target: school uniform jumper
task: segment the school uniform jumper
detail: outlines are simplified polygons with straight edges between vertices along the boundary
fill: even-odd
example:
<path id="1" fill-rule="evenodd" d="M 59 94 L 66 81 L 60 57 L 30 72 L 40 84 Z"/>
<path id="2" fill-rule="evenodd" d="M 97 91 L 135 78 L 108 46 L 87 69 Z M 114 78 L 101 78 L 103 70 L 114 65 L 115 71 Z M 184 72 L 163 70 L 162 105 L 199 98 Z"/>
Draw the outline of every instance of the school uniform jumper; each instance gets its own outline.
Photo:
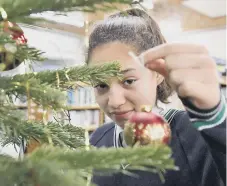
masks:
<path id="1" fill-rule="evenodd" d="M 187 111 L 181 111 L 170 109 L 164 116 L 170 124 L 172 135 L 170 146 L 173 152 L 172 156 L 175 161 L 175 165 L 179 167 L 180 171 L 168 171 L 165 175 L 165 183 L 162 183 L 158 175 L 150 172 L 142 171 L 132 171 L 139 176 L 135 177 L 130 176 L 120 173 L 116 173 L 109 176 L 104 176 L 96 175 L 94 170 L 93 182 L 99 186 L 226 186 L 226 104 L 224 98 L 222 98 L 219 104 L 215 108 L 208 110 L 201 110 L 195 107 L 186 99 L 181 99 Z M 114 123 L 110 123 L 102 126 L 95 131 L 90 138 L 90 142 L 93 146 L 100 147 L 113 147 L 120 148 L 124 146 L 122 136 L 122 130 Z"/>

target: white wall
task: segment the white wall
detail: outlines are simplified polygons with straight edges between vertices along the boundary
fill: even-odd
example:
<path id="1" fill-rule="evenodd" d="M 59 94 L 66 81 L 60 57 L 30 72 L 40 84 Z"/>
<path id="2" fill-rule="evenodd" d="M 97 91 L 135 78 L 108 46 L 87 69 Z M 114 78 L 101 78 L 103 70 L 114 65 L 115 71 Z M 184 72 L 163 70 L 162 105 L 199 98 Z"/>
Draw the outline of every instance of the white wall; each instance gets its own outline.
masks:
<path id="1" fill-rule="evenodd" d="M 170 42 L 186 42 L 190 43 L 201 44 L 207 47 L 210 52 L 211 55 L 217 57 L 224 59 L 226 59 L 226 28 L 221 28 L 219 29 L 215 29 L 205 30 L 186 32 L 179 32 L 179 33 L 175 35 L 174 33 L 168 35 L 167 33 L 166 35 L 167 41 Z"/>
<path id="2" fill-rule="evenodd" d="M 36 27 L 29 27 L 26 25 L 19 25 L 21 26 L 28 41 L 28 45 L 37 48 L 46 53 L 42 55 L 49 59 L 44 62 L 38 63 L 33 63 L 33 68 L 34 66 L 35 71 L 39 71 L 49 69 L 53 69 L 83 64 L 85 59 L 84 52 L 84 39 L 80 36 L 75 34 L 42 28 Z M 20 73 L 24 73 L 24 65 L 21 66 L 11 71 L 7 72 L 1 72 L 0 74 L 4 75 Z"/>
<path id="3" fill-rule="evenodd" d="M 25 35 L 28 39 L 28 44 L 37 48 L 45 52 L 46 52 L 45 56 L 52 59 L 57 59 L 62 60 L 62 62 L 58 62 L 58 64 L 63 64 L 67 66 L 69 65 L 82 64 L 84 61 L 84 42 L 83 38 L 75 34 L 64 32 L 47 29 L 44 29 L 36 27 L 26 27 L 22 25 Z"/>

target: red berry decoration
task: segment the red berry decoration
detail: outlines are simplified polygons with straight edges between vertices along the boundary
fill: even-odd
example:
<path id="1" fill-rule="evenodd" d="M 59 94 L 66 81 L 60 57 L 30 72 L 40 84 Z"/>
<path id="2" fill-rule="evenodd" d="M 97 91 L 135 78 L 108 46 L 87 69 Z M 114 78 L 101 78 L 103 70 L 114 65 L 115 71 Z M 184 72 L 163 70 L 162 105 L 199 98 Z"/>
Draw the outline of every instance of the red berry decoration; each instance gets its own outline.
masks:
<path id="1" fill-rule="evenodd" d="M 8 43 L 3 46 L 1 44 L 0 49 L 0 72 L 2 71 L 6 71 L 11 70 L 19 66 L 23 61 L 18 60 L 20 59 L 15 58 L 14 53 L 16 52 L 17 48 L 17 46 L 25 45 L 27 43 L 27 39 L 25 38 L 23 30 L 20 27 L 20 26 L 7 20 L 2 20 L 4 21 L 0 21 L 0 25 L 2 29 L 0 32 L 6 34 L 10 37 L 15 41 L 15 43 L 11 43 L 11 42 Z"/>
<path id="2" fill-rule="evenodd" d="M 25 44 L 27 43 L 27 39 L 25 38 L 24 33 L 20 26 L 18 24 L 10 22 L 10 21 L 5 20 L 5 21 L 2 22 L 3 26 L 3 30 L 4 32 L 9 34 L 13 39 L 14 40 L 15 40 L 17 44 Z"/>
<path id="3" fill-rule="evenodd" d="M 166 120 L 164 118 L 157 114 L 152 112 L 151 111 L 148 106 L 144 106 L 142 112 L 137 112 L 133 114 L 129 120 L 125 125 L 124 132 L 124 138 L 127 145 L 132 146 L 133 146 L 138 143 L 140 145 L 146 145 L 156 143 L 165 143 L 165 144 L 169 143 L 171 136 L 171 132 L 170 127 Z"/>

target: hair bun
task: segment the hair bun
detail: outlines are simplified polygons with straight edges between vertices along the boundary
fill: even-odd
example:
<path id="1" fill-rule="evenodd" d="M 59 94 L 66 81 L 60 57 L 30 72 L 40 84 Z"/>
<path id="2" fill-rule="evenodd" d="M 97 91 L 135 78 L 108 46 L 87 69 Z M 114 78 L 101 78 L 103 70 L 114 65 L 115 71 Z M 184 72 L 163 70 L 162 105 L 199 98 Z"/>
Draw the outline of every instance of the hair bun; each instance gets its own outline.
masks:
<path id="1" fill-rule="evenodd" d="M 148 13 L 145 11 L 139 8 L 130 8 L 132 9 L 128 9 L 115 14 L 110 16 L 110 18 L 119 17 L 124 17 L 131 16 L 143 18 L 148 18 L 150 17 Z"/>

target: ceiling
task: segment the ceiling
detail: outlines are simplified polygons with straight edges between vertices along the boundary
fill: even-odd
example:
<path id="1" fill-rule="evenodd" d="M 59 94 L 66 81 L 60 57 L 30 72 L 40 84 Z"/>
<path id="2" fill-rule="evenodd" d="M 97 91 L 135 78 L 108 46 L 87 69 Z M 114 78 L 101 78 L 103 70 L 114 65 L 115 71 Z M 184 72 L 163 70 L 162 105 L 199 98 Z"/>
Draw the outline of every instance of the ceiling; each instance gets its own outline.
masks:
<path id="1" fill-rule="evenodd" d="M 74 11 L 65 13 L 57 14 L 56 13 L 51 11 L 46 11 L 48 12 L 44 12 L 36 14 L 31 14 L 31 17 L 34 17 L 43 18 L 47 20 L 53 21 L 58 23 L 62 23 L 79 27 L 83 27 L 84 26 L 84 22 L 85 20 L 83 12 L 78 11 Z"/>
<path id="2" fill-rule="evenodd" d="M 183 5 L 196 11 L 202 14 L 212 18 L 218 18 L 216 17 L 226 16 L 226 0 L 184 0 L 182 3 Z"/>
<path id="3" fill-rule="evenodd" d="M 226 15 L 226 0 L 178 0 L 179 3 L 180 1 L 185 6 L 198 12 L 202 14 L 210 17 L 213 18 L 224 16 Z M 57 22 L 58 23 L 62 23 L 78 27 L 83 27 L 84 25 L 85 18 L 83 13 L 81 12 L 69 12 L 64 14 L 66 15 L 56 15 L 56 13 L 52 12 L 44 12 L 42 13 L 36 14 L 32 14 L 31 16 L 44 18 L 48 20 Z M 147 8 L 149 7 L 151 10 L 153 7 L 153 3 L 164 2 L 166 2 L 165 3 L 167 7 L 168 1 L 174 1 L 172 0 L 144 0 L 143 5 Z"/>

